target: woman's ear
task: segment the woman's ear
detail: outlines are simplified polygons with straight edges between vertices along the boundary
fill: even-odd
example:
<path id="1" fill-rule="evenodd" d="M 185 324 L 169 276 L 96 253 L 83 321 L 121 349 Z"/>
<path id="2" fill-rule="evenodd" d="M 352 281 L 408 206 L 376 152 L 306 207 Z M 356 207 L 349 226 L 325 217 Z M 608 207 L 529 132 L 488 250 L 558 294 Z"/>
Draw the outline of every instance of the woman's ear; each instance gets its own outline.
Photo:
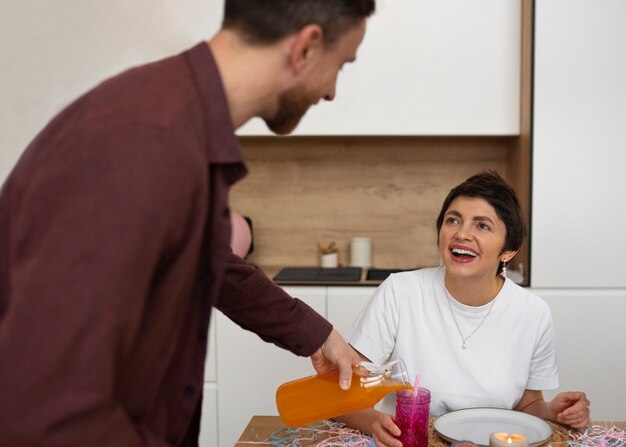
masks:
<path id="1" fill-rule="evenodd" d="M 518 250 L 514 250 L 516 251 L 507 251 L 503 252 L 500 256 L 500 261 L 503 262 L 509 263 L 514 256 L 518 253 Z"/>
<path id="2" fill-rule="evenodd" d="M 307 66 L 323 48 L 323 30 L 318 24 L 310 24 L 301 29 L 297 34 L 291 50 L 290 60 L 291 68 L 297 73 Z"/>

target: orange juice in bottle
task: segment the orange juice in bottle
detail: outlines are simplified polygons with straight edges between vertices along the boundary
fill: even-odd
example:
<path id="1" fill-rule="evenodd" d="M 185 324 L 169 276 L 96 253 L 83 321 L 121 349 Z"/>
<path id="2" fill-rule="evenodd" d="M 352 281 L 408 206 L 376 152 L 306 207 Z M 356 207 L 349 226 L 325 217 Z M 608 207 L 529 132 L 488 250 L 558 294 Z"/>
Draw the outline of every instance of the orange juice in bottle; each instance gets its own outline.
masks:
<path id="1" fill-rule="evenodd" d="M 326 374 L 318 374 L 282 384 L 278 389 L 276 395 L 276 400 L 279 413 L 282 420 L 286 425 L 291 427 L 303 425 L 317 421 L 334 417 L 373 406 L 389 393 L 404 389 L 412 389 L 402 360 L 399 359 L 384 365 L 377 365 L 367 362 L 361 362 L 358 367 L 365 376 L 353 375 L 351 386 L 348 390 L 342 390 L 339 385 L 338 372 Z"/>

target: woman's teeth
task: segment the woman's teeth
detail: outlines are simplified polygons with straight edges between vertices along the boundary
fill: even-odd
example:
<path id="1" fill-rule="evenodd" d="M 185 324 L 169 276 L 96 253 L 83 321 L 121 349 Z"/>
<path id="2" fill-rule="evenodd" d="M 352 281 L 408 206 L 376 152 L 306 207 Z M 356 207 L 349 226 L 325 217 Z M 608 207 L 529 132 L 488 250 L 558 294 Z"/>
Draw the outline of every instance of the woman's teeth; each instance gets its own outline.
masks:
<path id="1" fill-rule="evenodd" d="M 451 250 L 453 254 L 458 255 L 465 255 L 475 257 L 479 255 L 476 252 L 469 250 L 453 248 L 452 250 Z"/>

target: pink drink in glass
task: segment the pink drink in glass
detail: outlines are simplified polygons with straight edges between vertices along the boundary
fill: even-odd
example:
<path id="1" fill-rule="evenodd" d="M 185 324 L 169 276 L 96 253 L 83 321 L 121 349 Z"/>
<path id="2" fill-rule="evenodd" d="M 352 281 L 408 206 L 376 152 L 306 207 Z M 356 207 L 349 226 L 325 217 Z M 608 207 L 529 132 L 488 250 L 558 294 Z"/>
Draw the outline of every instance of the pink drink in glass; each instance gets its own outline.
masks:
<path id="1" fill-rule="evenodd" d="M 428 428 L 430 395 L 430 391 L 424 388 L 419 388 L 415 397 L 412 390 L 403 390 L 396 392 L 396 425 L 401 429 L 401 434 L 398 438 L 402 443 L 404 447 L 428 447 Z"/>

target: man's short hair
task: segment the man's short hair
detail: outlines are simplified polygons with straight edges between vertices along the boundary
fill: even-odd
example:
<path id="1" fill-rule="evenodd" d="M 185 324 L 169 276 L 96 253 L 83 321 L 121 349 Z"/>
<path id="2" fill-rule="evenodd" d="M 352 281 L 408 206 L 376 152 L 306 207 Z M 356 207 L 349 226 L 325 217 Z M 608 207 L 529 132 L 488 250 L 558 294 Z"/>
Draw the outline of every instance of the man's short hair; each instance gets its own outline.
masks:
<path id="1" fill-rule="evenodd" d="M 361 20 L 370 16 L 375 11 L 375 0 L 225 0 L 224 19 L 222 24 L 222 28 L 233 30 L 240 34 L 247 43 L 260 45 L 273 43 L 298 31 L 309 24 L 318 24 L 322 29 L 324 42 L 327 46 L 333 44 L 344 33 Z"/>

